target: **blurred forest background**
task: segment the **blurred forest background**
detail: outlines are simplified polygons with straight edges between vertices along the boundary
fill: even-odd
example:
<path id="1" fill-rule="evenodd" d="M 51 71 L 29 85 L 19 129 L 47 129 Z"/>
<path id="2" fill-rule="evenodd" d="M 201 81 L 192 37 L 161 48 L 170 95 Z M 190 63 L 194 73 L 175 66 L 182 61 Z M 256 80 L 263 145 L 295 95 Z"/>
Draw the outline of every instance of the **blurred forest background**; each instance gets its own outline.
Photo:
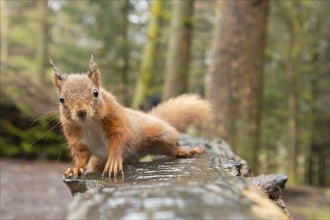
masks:
<path id="1" fill-rule="evenodd" d="M 210 100 L 215 108 L 215 119 L 204 127 L 204 132 L 191 132 L 208 138 L 222 137 L 235 148 L 239 155 L 247 159 L 256 174 L 278 172 L 287 173 L 292 183 L 303 183 L 329 187 L 330 150 L 329 129 L 330 120 L 329 99 L 329 52 L 330 2 L 320 0 L 286 1 L 261 1 L 257 0 L 235 1 L 153 1 L 149 0 L 95 1 L 44 0 L 38 1 L 1 1 L 1 86 L 0 151 L 1 157 L 68 160 L 68 152 L 57 118 L 58 97 L 51 80 L 51 69 L 48 62 L 50 57 L 62 72 L 87 72 L 90 55 L 94 54 L 101 71 L 104 87 L 115 94 L 124 105 L 139 109 L 147 110 L 161 99 L 165 100 L 182 93 L 197 93 Z"/>

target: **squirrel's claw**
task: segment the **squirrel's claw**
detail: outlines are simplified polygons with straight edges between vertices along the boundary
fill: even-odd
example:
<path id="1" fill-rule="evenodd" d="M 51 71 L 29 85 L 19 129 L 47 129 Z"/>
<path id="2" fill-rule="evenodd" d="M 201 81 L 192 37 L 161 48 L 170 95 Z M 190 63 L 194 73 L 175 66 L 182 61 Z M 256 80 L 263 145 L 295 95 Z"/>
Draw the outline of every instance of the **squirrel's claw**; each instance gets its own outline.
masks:
<path id="1" fill-rule="evenodd" d="M 63 179 L 68 179 L 72 177 L 76 178 L 80 175 L 86 175 L 86 173 L 84 169 L 82 168 L 68 168 L 64 174 L 63 177 Z"/>
<path id="2" fill-rule="evenodd" d="M 122 177 L 124 177 L 123 172 L 123 163 L 121 158 L 117 159 L 117 160 L 109 158 L 106 163 L 103 172 L 102 177 L 106 176 L 105 175 L 107 173 L 110 180 L 112 176 L 116 179 L 118 174 L 120 175 L 120 173 Z"/>
<path id="3" fill-rule="evenodd" d="M 80 168 L 80 172 L 82 175 L 86 175 L 86 171 L 82 168 Z"/>
<path id="4" fill-rule="evenodd" d="M 72 168 L 68 168 L 63 175 L 63 179 L 66 179 L 71 177 L 73 173 L 73 169 Z"/>

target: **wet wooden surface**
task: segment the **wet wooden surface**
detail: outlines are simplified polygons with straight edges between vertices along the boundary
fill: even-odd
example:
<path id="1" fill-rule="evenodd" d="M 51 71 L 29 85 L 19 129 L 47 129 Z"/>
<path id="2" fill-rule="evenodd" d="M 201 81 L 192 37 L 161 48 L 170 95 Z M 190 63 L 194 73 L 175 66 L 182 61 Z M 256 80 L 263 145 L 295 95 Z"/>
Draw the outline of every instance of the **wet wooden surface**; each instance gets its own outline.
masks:
<path id="1" fill-rule="evenodd" d="M 284 212 L 277 206 L 262 192 L 246 178 L 239 176 L 242 165 L 239 158 L 234 158 L 229 150 L 224 148 L 214 150 L 214 143 L 203 142 L 198 144 L 208 150 L 208 154 L 186 159 L 160 158 L 151 162 L 135 163 L 125 165 L 125 177 L 114 179 L 102 178 L 101 173 L 88 174 L 76 179 L 68 179 L 64 180 L 75 197 L 69 209 L 66 219 L 173 219 L 177 218 L 200 219 L 288 219 Z M 186 142 L 186 146 L 196 146 L 195 141 Z M 216 140 L 217 148 L 221 147 Z"/>

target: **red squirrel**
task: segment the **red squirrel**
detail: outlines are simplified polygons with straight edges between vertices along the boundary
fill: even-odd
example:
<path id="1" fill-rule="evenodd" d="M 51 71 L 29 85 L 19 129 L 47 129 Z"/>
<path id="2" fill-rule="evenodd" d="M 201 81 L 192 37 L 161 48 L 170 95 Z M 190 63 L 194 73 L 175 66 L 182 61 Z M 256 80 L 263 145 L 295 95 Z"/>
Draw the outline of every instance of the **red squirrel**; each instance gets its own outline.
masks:
<path id="1" fill-rule="evenodd" d="M 92 54 L 87 74 L 61 74 L 51 60 L 53 80 L 59 92 L 60 110 L 60 119 L 64 134 L 68 142 L 72 159 L 75 165 L 75 168 L 69 168 L 64 174 L 64 178 L 76 177 L 85 173 L 88 166 L 90 171 L 94 171 L 97 167 L 103 169 L 103 175 L 107 174 L 115 177 L 120 174 L 123 175 L 123 162 L 133 160 L 149 154 L 160 154 L 175 157 L 190 157 L 196 154 L 204 153 L 201 149 L 195 148 L 188 150 L 181 147 L 178 142 L 180 137 L 179 131 L 183 131 L 186 127 L 192 123 L 205 120 L 209 118 L 211 110 L 211 106 L 209 102 L 196 95 L 182 95 L 158 105 L 148 113 L 146 113 L 124 107 L 117 101 L 115 96 L 101 87 L 100 76 L 100 72 L 94 60 Z"/>

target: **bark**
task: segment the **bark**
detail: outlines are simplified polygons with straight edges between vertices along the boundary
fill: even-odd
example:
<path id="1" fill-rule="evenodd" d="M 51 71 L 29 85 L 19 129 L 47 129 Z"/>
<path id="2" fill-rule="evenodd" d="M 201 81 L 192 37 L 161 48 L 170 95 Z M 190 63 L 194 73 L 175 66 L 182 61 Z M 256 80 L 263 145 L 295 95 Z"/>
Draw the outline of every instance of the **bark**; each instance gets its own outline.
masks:
<path id="1" fill-rule="evenodd" d="M 64 183 L 68 186 L 74 198 L 72 203 L 67 213 L 67 219 L 124 219 L 128 218 L 151 219 L 220 219 L 269 219 L 290 219 L 282 199 L 282 193 L 287 177 L 282 174 L 265 175 L 252 178 L 243 178 L 244 162 L 239 156 L 234 153 L 229 145 L 224 141 L 219 139 L 208 141 L 183 135 L 180 142 L 184 147 L 191 148 L 198 145 L 209 153 L 187 159 L 176 159 L 164 157 L 147 162 L 140 162 L 130 163 L 124 166 L 125 178 L 117 177 L 117 179 L 102 179 L 102 173 L 89 173 L 85 176 L 71 179 L 64 179 Z M 84 210 L 78 207 L 85 207 Z"/>
<path id="2" fill-rule="evenodd" d="M 174 97 L 187 91 L 188 83 L 188 75 L 189 59 L 192 37 L 192 25 L 193 7 L 194 1 L 172 1 L 172 16 L 169 43 L 167 55 L 165 75 L 165 83 L 163 97 L 164 99 L 168 99 Z"/>
<path id="3" fill-rule="evenodd" d="M 263 75 L 263 67 L 267 20 L 269 3 L 267 0 L 261 1 L 250 0 L 248 1 L 224 1 L 217 21 L 214 50 L 213 62 L 211 68 L 211 79 L 208 93 L 208 98 L 213 104 L 215 111 L 215 120 L 208 128 L 214 135 L 219 135 L 225 139 L 234 142 L 239 138 L 244 142 L 245 153 L 251 165 L 253 171 L 257 171 L 257 158 L 259 150 L 260 122 L 261 118 Z M 242 131 L 240 137 L 237 134 L 238 129 Z"/>
<path id="4" fill-rule="evenodd" d="M 147 89 L 150 87 L 153 77 L 153 70 L 156 57 L 158 37 L 160 29 L 159 26 L 159 22 L 164 2 L 162 1 L 152 1 L 151 12 L 147 35 L 148 36 L 148 40 L 144 48 L 142 61 L 141 62 L 140 72 L 138 77 L 134 95 L 132 107 L 136 109 L 141 107 L 148 93 Z"/>

